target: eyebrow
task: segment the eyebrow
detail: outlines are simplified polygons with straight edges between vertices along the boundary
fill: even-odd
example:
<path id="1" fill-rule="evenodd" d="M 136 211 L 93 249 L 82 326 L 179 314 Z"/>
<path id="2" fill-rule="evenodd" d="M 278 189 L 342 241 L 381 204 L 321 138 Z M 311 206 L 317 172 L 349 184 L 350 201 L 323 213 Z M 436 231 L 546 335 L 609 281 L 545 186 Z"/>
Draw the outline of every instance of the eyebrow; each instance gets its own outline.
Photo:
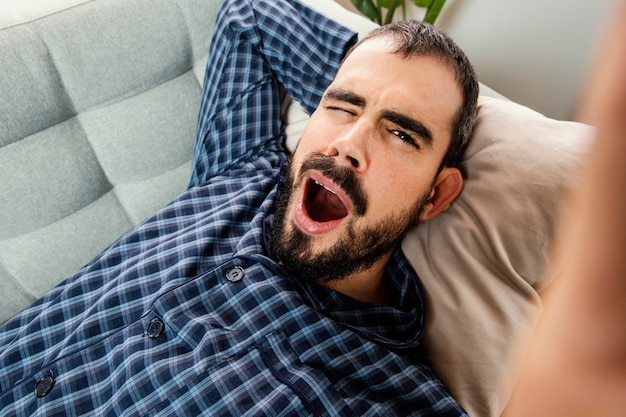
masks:
<path id="1" fill-rule="evenodd" d="M 423 143 L 432 149 L 434 140 L 431 130 L 427 128 L 424 124 L 416 120 L 401 113 L 391 110 L 382 110 L 382 118 L 386 119 L 399 126 L 403 129 L 412 132 L 422 138 Z"/>
<path id="2" fill-rule="evenodd" d="M 432 132 L 423 123 L 397 111 L 387 109 L 382 111 L 381 118 L 388 120 L 406 130 L 418 135 L 426 146 L 432 148 L 434 141 Z M 351 91 L 343 89 L 334 89 L 326 91 L 324 98 L 329 100 L 343 102 L 362 108 L 364 108 L 367 102 L 364 97 Z"/>
<path id="3" fill-rule="evenodd" d="M 360 107 L 365 107 L 366 101 L 364 97 L 348 90 L 340 89 L 331 89 L 333 90 L 328 90 L 324 96 L 325 98 L 330 100 L 344 102 Z"/>

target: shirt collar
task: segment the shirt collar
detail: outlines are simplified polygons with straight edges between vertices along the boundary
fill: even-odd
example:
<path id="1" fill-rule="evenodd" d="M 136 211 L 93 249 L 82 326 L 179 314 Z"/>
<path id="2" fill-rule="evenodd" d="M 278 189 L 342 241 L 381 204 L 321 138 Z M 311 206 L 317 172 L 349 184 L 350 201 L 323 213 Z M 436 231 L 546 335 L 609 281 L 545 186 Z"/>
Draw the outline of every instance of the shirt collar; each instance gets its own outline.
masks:
<path id="1" fill-rule="evenodd" d="M 365 338 L 386 346 L 391 350 L 414 349 L 419 345 L 419 340 L 424 324 L 424 300 L 418 284 L 418 278 L 399 247 L 394 252 L 387 265 L 385 272 L 388 294 L 388 305 L 365 303 L 326 287 L 291 276 L 286 269 L 278 265 L 276 269 L 284 276 L 293 282 L 304 300 L 319 312 L 350 328 Z M 263 228 L 264 254 L 273 259 L 269 243 L 270 233 L 274 218 L 273 213 L 268 213 L 265 218 Z"/>

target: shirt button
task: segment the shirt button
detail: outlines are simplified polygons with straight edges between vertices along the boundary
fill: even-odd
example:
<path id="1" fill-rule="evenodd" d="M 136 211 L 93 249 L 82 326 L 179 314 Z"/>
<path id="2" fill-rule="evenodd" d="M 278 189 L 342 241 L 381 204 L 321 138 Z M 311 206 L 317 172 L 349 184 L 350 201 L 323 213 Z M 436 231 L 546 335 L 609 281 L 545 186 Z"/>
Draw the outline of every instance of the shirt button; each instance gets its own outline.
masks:
<path id="1" fill-rule="evenodd" d="M 226 272 L 226 279 L 231 282 L 237 282 L 244 278 L 245 274 L 245 273 L 244 269 L 238 266 L 237 266 L 230 269 Z"/>
<path id="2" fill-rule="evenodd" d="M 165 326 L 163 322 L 160 318 L 153 318 L 150 322 L 147 329 L 147 335 L 151 338 L 157 338 L 162 334 L 165 327 Z"/>
<path id="3" fill-rule="evenodd" d="M 36 384 L 34 392 L 37 397 L 45 397 L 52 389 L 55 382 L 54 378 L 48 375 L 39 380 Z"/>

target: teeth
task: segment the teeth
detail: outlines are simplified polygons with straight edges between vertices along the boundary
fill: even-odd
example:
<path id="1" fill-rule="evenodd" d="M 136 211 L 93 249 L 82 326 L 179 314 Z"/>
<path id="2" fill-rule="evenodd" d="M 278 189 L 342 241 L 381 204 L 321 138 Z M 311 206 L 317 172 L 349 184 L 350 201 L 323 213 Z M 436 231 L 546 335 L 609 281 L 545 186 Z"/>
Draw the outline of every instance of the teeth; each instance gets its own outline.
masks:
<path id="1" fill-rule="evenodd" d="M 317 181 L 314 180 L 315 183 L 319 186 L 324 188 L 331 193 L 336 195 L 336 193 L 328 188 L 328 187 L 322 184 Z"/>

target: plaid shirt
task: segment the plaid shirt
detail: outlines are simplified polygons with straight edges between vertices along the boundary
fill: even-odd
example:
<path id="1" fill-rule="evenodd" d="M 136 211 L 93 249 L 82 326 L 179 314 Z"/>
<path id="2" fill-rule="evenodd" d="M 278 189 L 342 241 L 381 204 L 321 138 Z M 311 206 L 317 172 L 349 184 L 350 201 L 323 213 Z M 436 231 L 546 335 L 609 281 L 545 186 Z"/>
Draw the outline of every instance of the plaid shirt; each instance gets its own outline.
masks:
<path id="1" fill-rule="evenodd" d="M 313 110 L 346 48 L 354 39 L 353 34 L 293 0 L 225 1 L 218 19 L 206 76 L 190 189 L 156 215 L 136 227 L 82 269 L 0 329 L 0 416 L 71 415 L 141 416 L 156 415 L 266 416 L 335 415 L 379 416 L 384 415 L 459 415 L 464 414 L 427 365 L 419 340 L 423 319 L 423 303 L 414 274 L 398 249 L 387 269 L 391 306 L 364 304 L 334 291 L 293 278 L 267 254 L 266 236 L 286 154 L 282 146 L 284 137 L 280 117 L 280 83 L 309 110 Z"/>

